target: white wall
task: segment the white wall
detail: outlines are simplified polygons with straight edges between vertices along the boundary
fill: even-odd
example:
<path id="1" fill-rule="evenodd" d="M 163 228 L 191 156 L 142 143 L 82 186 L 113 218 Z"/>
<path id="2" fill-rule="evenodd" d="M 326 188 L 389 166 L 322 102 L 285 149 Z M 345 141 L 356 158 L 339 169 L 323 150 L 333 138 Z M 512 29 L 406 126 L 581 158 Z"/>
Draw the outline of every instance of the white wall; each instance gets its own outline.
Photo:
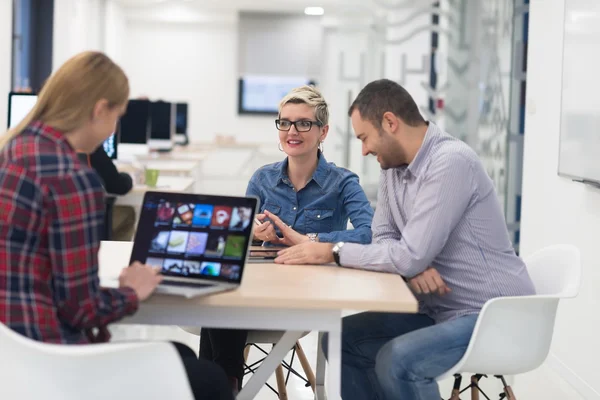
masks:
<path id="1" fill-rule="evenodd" d="M 216 134 L 233 135 L 241 142 L 268 142 L 272 140 L 275 146 L 277 141 L 272 117 L 237 116 L 238 73 L 237 68 L 237 32 L 235 22 L 205 26 L 197 24 L 178 24 L 166 22 L 156 22 L 132 21 L 127 24 L 127 38 L 123 66 L 130 79 L 132 93 L 132 97 L 144 95 L 154 99 L 160 98 L 172 101 L 185 101 L 189 103 L 190 109 L 188 130 L 192 141 L 212 141 Z"/>
<path id="2" fill-rule="evenodd" d="M 104 50 L 105 8 L 105 0 L 55 0 L 54 4 L 53 47 L 53 70 L 57 69 L 68 59 L 74 55 L 83 51 L 90 50 Z"/>
<path id="3" fill-rule="evenodd" d="M 8 93 L 11 89 L 11 74 L 12 52 L 12 1 L 0 1 L 0 87 L 0 132 L 4 131 L 6 126 Z"/>
<path id="4" fill-rule="evenodd" d="M 337 25 L 326 27 L 323 38 L 322 78 L 320 84 L 321 90 L 329 105 L 330 117 L 330 129 L 324 145 L 327 160 L 344 166 L 344 135 L 350 133 L 350 163 L 349 168 L 357 172 L 361 171 L 363 160 L 360 149 L 360 142 L 354 139 L 354 134 L 351 128 L 348 133 L 347 129 L 349 120 L 347 114 L 350 103 L 357 96 L 360 89 L 367 81 L 366 77 L 361 77 L 361 57 L 367 58 L 368 36 L 360 30 L 348 30 L 342 29 Z"/>
<path id="5" fill-rule="evenodd" d="M 238 14 L 233 11 L 227 11 L 207 13 L 187 4 L 167 3 L 161 6 L 126 10 L 126 32 L 123 36 L 124 48 L 123 66 L 131 81 L 132 96 L 146 95 L 152 99 L 160 98 L 173 101 L 186 101 L 190 104 L 189 133 L 192 142 L 212 141 L 216 135 L 230 135 L 236 137 L 238 142 L 253 142 L 272 143 L 275 149 L 278 143 L 274 123 L 274 117 L 256 116 L 239 116 L 237 112 L 238 96 L 239 60 Z"/>
<path id="6" fill-rule="evenodd" d="M 597 338 L 600 327 L 599 298 L 597 288 L 600 277 L 600 249 L 598 242 L 600 235 L 600 192 L 557 176 L 561 97 L 563 23 L 565 0 L 531 0 L 530 10 L 525 139 L 521 236 L 521 253 L 524 257 L 545 246 L 557 243 L 573 243 L 581 249 L 583 264 L 583 277 L 581 290 L 577 299 L 561 302 L 551 354 L 543 370 L 516 379 L 516 388 L 530 385 L 534 376 L 543 377 L 544 384 L 538 385 L 535 397 L 541 399 L 600 399 L 600 369 L 597 364 L 597 358 L 600 353 L 600 343 Z M 588 79 L 600 79 L 596 74 Z"/>
<path id="7" fill-rule="evenodd" d="M 298 76 L 319 80 L 323 58 L 322 46 L 322 33 L 321 18 L 294 14 L 254 13 L 240 12 L 238 29 L 239 67 L 240 74 L 264 74 Z"/>
<path id="8" fill-rule="evenodd" d="M 431 12 L 419 12 L 426 2 L 416 2 L 410 7 L 399 7 L 388 12 L 386 20 L 387 27 L 386 32 L 385 63 L 384 77 L 397 81 L 410 93 L 419 107 L 427 109 L 428 97 L 427 92 L 423 89 L 422 84 L 429 85 L 429 71 L 431 44 Z M 406 64 L 401 63 L 404 57 Z"/>
<path id="9" fill-rule="evenodd" d="M 125 49 L 124 43 L 127 35 L 126 18 L 123 10 L 116 0 L 106 0 L 105 11 L 104 42 L 104 51 L 111 59 L 120 65 L 124 62 Z"/>

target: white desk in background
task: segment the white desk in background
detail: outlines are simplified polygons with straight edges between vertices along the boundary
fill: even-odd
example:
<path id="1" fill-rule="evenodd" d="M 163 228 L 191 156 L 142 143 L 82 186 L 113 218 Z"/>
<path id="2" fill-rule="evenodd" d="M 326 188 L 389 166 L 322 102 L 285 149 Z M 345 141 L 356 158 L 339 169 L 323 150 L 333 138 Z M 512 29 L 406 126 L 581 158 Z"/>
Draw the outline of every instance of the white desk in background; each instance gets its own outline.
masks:
<path id="1" fill-rule="evenodd" d="M 149 187 L 146 185 L 135 185 L 131 191 L 125 195 L 117 197 L 116 204 L 119 205 L 127 205 L 132 206 L 137 209 L 141 208 L 143 197 L 147 191 L 181 192 L 188 193 L 193 193 L 195 181 L 193 178 L 168 176 L 159 175 L 156 187 Z"/>
<path id="2" fill-rule="evenodd" d="M 177 162 L 182 161 L 184 162 L 193 161 L 201 163 L 210 153 L 210 150 L 183 151 L 179 151 L 173 150 L 172 152 L 166 153 L 160 153 L 155 155 L 142 157 L 138 157 L 137 159 L 141 164 L 148 163 L 154 161 L 173 161 Z"/>
<path id="3" fill-rule="evenodd" d="M 193 191 L 197 191 L 200 189 L 200 185 L 202 169 L 202 160 L 188 160 L 166 159 L 138 159 L 138 162 L 148 169 L 155 169 L 160 171 L 158 176 L 187 177 L 192 178 L 195 182 Z"/>
<path id="4" fill-rule="evenodd" d="M 161 175 L 176 176 L 196 178 L 198 173 L 200 172 L 201 164 L 201 160 L 187 160 L 165 159 L 150 160 L 146 159 L 138 159 L 139 162 L 147 168 L 159 170 Z"/>
<path id="5" fill-rule="evenodd" d="M 237 400 L 253 399 L 298 339 L 307 331 L 329 332 L 329 364 L 327 392 L 330 399 L 339 400 L 341 385 L 341 320 L 345 310 L 416 313 L 418 303 L 400 276 L 329 266 L 306 265 L 302 266 L 265 263 L 261 264 L 246 264 L 241 286 L 233 291 L 189 299 L 183 297 L 156 294 L 141 304 L 136 314 L 123 320 L 123 324 L 169 325 L 241 329 L 260 329 L 285 330 L 286 332 L 239 394 Z M 99 273 L 102 286 L 115 286 L 122 268 L 128 264 L 132 249 L 132 242 L 102 242 L 99 257 Z M 317 369 L 316 373 L 317 387 L 315 398 L 325 399 L 325 361 L 322 352 L 318 351 Z"/>

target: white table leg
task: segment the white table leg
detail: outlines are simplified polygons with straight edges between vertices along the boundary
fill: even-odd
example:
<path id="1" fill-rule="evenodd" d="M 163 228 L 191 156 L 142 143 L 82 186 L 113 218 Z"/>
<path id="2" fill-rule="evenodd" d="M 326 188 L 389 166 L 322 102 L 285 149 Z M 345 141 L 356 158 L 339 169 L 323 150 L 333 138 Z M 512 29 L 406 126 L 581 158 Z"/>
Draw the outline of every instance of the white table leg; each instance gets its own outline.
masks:
<path id="1" fill-rule="evenodd" d="M 327 391 L 329 399 L 336 400 L 341 400 L 341 324 L 341 319 L 336 330 L 329 331 L 328 336 L 328 370 Z"/>
<path id="2" fill-rule="evenodd" d="M 276 368 L 282 361 L 295 344 L 304 333 L 301 331 L 286 331 L 279 341 L 274 347 L 266 358 L 262 362 L 260 366 L 252 376 L 248 383 L 242 387 L 242 391 L 237 395 L 237 400 L 247 400 L 254 399 L 262 387 L 264 386 L 268 379 L 274 372 Z"/>
<path id="3" fill-rule="evenodd" d="M 318 337 L 317 361 L 316 370 L 316 381 L 315 400 L 322 400 L 326 399 L 325 390 L 325 378 L 326 360 L 325 355 L 323 351 L 322 345 L 323 339 L 323 332 L 319 332 Z"/>

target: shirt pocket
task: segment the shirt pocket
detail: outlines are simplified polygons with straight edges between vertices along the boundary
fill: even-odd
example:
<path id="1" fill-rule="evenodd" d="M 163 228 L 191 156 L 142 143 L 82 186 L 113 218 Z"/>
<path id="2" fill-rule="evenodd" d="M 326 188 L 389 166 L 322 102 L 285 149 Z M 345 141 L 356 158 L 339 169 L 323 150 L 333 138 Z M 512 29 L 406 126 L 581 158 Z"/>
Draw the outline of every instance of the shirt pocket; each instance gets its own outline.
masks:
<path id="1" fill-rule="evenodd" d="M 266 210 L 277 216 L 286 224 L 287 224 L 286 219 L 282 214 L 281 210 L 281 206 L 271 203 L 266 203 L 263 209 L 262 210 L 262 214 Z M 280 235 L 280 230 L 274 223 L 273 226 L 274 227 L 277 234 Z"/>
<path id="2" fill-rule="evenodd" d="M 334 209 L 304 209 L 305 223 L 305 233 L 327 233 L 331 232 L 333 227 L 334 213 Z"/>
<path id="3" fill-rule="evenodd" d="M 262 209 L 262 214 L 266 210 L 278 216 L 280 216 L 281 210 L 281 206 L 271 203 L 266 203 Z"/>

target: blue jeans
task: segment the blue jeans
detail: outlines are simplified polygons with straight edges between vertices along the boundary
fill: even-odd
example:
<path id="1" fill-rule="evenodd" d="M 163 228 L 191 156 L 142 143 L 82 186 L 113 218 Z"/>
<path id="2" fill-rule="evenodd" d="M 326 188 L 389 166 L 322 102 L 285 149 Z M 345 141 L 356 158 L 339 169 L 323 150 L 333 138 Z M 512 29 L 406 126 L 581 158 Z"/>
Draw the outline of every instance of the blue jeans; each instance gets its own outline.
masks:
<path id="1" fill-rule="evenodd" d="M 430 317 L 420 314 L 374 313 L 361 313 L 342 319 L 342 399 L 347 400 L 437 400 L 441 398 L 435 378 L 452 368 L 464 355 L 476 323 L 477 315 L 469 315 L 436 325 Z M 327 334 L 322 344 L 327 355 Z"/>

